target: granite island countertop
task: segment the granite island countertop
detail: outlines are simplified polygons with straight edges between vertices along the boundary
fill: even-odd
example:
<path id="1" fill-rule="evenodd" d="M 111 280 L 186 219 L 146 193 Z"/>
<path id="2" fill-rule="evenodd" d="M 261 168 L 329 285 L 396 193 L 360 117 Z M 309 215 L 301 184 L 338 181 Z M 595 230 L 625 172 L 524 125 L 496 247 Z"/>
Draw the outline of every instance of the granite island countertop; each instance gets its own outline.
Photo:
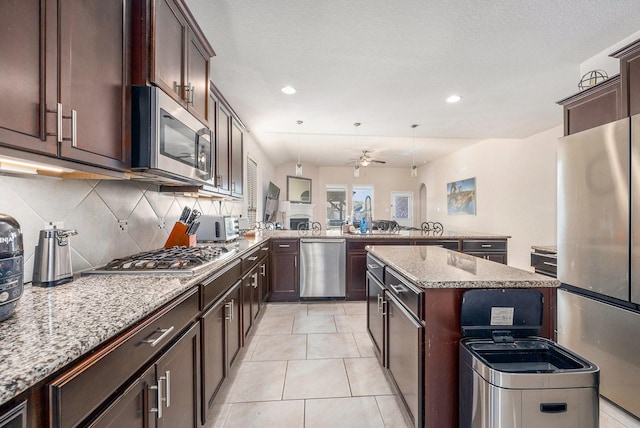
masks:
<path id="1" fill-rule="evenodd" d="M 561 284 L 558 280 L 545 276 L 480 258 L 434 246 L 368 246 L 369 253 L 416 285 L 426 288 L 530 288 L 557 287 Z"/>
<path id="2" fill-rule="evenodd" d="M 82 276 L 69 283 L 49 288 L 44 288 L 26 284 L 14 314 L 0 325 L 0 405 L 26 390 L 135 324 L 178 296 L 200 283 L 204 279 L 269 238 L 265 236 L 256 236 L 227 245 L 236 253 L 196 276 L 147 274 L 124 274 Z"/>
<path id="3" fill-rule="evenodd" d="M 338 238 L 358 240 L 399 239 L 418 239 L 441 240 L 480 239 L 507 239 L 512 236 L 472 232 L 445 231 L 440 234 L 432 232 L 423 232 L 420 230 L 403 230 L 396 232 L 390 232 L 376 231 L 369 233 L 343 233 L 339 230 L 332 229 L 319 231 L 307 230 L 285 230 L 261 231 L 262 235 L 267 235 L 275 239 L 282 238 Z"/>

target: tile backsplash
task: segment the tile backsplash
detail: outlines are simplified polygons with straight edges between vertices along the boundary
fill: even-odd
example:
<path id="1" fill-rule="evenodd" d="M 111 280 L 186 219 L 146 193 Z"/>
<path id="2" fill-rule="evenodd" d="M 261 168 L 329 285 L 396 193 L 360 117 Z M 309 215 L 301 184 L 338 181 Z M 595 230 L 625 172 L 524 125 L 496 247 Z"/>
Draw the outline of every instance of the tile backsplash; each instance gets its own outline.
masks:
<path id="1" fill-rule="evenodd" d="M 37 176 L 23 177 L 0 175 L 0 212 L 14 217 L 20 224 L 23 233 L 25 266 L 25 283 L 32 280 L 35 247 L 38 243 L 39 231 L 45 228 L 49 222 L 62 224 L 64 229 L 75 229 L 79 234 L 71 238 L 73 273 L 101 266 L 115 258 L 162 247 L 185 206 L 198 209 L 204 214 L 241 215 L 241 202 L 215 200 L 208 198 L 198 198 L 158 192 L 158 186 L 144 182 L 111 180 L 71 180 Z M 124 229 L 120 225 L 126 222 Z"/>

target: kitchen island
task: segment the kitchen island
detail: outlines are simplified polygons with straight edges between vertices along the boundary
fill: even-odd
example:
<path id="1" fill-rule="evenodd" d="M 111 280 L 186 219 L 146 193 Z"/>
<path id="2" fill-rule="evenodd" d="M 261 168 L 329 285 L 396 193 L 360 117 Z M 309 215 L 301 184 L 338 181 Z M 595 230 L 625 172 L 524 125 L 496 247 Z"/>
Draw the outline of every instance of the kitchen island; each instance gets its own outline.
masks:
<path id="1" fill-rule="evenodd" d="M 479 258 L 433 246 L 369 246 L 367 258 L 367 327 L 381 362 L 394 386 L 398 397 L 405 403 L 406 415 L 416 427 L 424 426 L 429 428 L 458 426 L 458 345 L 461 338 L 460 327 L 460 308 L 464 292 L 471 289 L 504 288 L 523 288 L 539 290 L 544 296 L 544 309 L 541 337 L 553 338 L 556 289 L 560 282 L 554 279 Z"/>

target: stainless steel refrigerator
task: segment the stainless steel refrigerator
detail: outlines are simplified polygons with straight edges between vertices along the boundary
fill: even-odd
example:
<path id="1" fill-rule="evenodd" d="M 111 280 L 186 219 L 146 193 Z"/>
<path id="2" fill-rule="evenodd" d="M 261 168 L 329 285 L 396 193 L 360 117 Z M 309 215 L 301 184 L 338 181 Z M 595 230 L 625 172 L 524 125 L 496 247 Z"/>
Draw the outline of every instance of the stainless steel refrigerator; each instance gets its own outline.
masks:
<path id="1" fill-rule="evenodd" d="M 601 369 L 600 393 L 640 418 L 640 341 L 640 117 L 631 117 L 561 138 L 558 147 L 558 279 L 563 283 L 558 295 L 557 320 L 557 338 L 558 342 L 599 365 Z"/>

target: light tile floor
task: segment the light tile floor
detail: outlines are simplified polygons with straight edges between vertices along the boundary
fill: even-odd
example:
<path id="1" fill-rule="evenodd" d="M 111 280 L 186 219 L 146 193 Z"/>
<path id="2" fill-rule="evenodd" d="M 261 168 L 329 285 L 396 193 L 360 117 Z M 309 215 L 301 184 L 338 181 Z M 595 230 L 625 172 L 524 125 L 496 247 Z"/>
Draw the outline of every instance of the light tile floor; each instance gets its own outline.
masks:
<path id="1" fill-rule="evenodd" d="M 216 419 L 210 422 L 207 428 L 289 428 L 342 427 L 365 428 L 408 428 L 376 357 L 366 330 L 366 304 L 362 302 L 319 302 L 310 303 L 268 304 L 262 317 L 254 328 L 247 345 L 240 354 L 230 377 L 216 398 Z M 600 428 L 640 428 L 640 422 L 603 399 L 601 403 Z"/>

